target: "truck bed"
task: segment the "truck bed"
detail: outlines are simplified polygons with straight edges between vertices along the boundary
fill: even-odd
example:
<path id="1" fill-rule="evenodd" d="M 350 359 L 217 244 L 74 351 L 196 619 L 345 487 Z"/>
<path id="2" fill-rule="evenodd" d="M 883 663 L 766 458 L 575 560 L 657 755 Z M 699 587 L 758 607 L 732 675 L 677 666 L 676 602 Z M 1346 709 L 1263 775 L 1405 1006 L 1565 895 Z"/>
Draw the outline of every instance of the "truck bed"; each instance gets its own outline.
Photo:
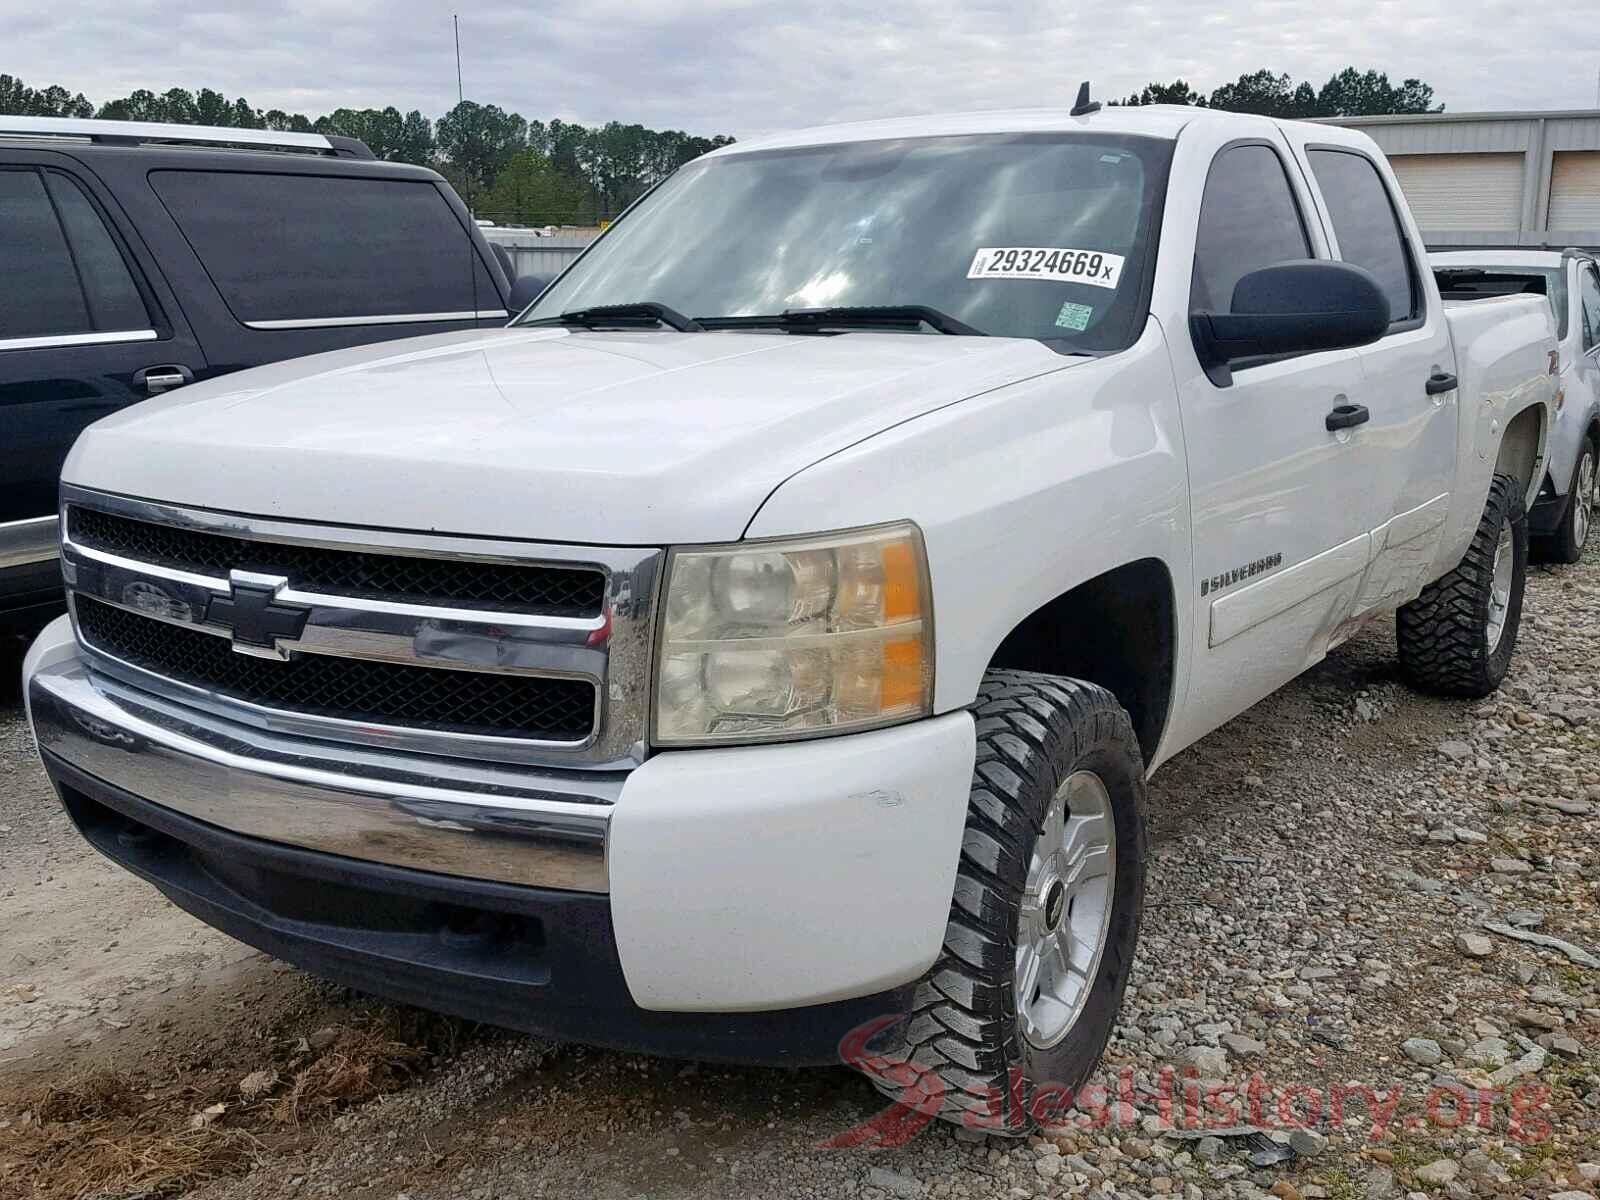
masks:
<path id="1" fill-rule="evenodd" d="M 1509 413 L 1518 413 L 1532 396 L 1552 393 L 1556 343 L 1549 305 L 1542 295 L 1522 294 L 1467 301 L 1445 301 L 1444 309 L 1456 354 L 1458 421 L 1458 474 L 1439 565 L 1447 569 L 1463 555 L 1481 514 L 1482 498 L 1505 450 L 1501 437 Z M 1534 462 L 1526 474 L 1527 488 L 1525 503 L 1531 506 L 1543 476 L 1543 457 L 1548 428 L 1543 428 L 1532 451 Z"/>

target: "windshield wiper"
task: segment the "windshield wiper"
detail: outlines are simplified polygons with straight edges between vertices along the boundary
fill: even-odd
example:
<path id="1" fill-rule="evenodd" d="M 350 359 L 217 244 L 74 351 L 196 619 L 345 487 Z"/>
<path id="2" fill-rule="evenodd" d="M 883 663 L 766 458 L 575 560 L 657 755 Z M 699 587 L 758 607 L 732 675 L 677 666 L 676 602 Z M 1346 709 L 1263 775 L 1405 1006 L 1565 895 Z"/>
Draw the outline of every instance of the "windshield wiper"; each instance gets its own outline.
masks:
<path id="1" fill-rule="evenodd" d="M 602 305 L 564 312 L 554 317 L 543 318 L 523 323 L 526 326 L 564 325 L 588 329 L 605 328 L 646 328 L 665 325 L 679 332 L 703 332 L 705 327 L 694 319 L 686 316 L 665 305 L 648 301 L 633 303 Z"/>
<path id="2" fill-rule="evenodd" d="M 873 306 L 790 309 L 776 314 L 698 318 L 698 323 L 706 329 L 775 328 L 801 332 L 829 329 L 912 329 L 925 325 L 945 335 L 984 336 L 983 332 L 931 307 L 916 305 Z"/>

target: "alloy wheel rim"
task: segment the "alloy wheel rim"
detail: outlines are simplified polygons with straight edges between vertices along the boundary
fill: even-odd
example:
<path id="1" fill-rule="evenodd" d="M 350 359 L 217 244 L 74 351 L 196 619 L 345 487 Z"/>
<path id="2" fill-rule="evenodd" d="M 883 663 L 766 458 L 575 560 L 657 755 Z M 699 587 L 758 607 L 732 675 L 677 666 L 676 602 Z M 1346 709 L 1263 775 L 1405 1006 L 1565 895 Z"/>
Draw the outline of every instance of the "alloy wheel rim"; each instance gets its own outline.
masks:
<path id="1" fill-rule="evenodd" d="M 1514 570 L 1514 556 L 1512 529 L 1508 523 L 1501 532 L 1494 556 L 1488 618 L 1486 630 L 1489 652 L 1493 653 L 1497 649 L 1504 634 L 1509 610 Z"/>
<path id="2" fill-rule="evenodd" d="M 1593 510 L 1600 501 L 1600 490 L 1597 486 L 1596 465 L 1594 451 L 1586 451 L 1580 462 L 1574 500 L 1576 507 L 1574 518 L 1574 535 L 1577 548 L 1581 549 L 1585 546 L 1592 519 Z"/>
<path id="3" fill-rule="evenodd" d="M 1109 793 L 1098 775 L 1087 770 L 1071 774 L 1058 788 L 1033 849 L 1018 918 L 1015 983 L 1019 1029 L 1034 1047 L 1047 1050 L 1067 1036 L 1083 1012 L 1099 968 L 1109 929 L 1115 882 L 1115 830 Z"/>

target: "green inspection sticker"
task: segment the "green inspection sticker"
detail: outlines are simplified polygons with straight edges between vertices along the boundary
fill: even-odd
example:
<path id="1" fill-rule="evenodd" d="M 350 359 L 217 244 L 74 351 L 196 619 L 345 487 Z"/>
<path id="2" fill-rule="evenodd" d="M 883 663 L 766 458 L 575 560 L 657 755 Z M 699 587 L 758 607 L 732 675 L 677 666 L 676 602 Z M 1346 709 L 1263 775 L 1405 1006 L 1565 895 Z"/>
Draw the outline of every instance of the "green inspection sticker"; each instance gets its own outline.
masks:
<path id="1" fill-rule="evenodd" d="M 1058 327 L 1080 332 L 1086 329 L 1094 312 L 1093 306 L 1069 302 L 1062 304 L 1054 323 Z"/>

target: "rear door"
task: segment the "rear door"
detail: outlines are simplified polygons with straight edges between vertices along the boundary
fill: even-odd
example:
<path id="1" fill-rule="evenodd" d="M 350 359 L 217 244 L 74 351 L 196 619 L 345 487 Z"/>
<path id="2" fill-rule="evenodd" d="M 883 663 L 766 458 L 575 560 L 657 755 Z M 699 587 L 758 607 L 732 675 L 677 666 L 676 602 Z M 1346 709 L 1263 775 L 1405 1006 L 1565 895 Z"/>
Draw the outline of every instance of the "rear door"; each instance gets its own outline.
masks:
<path id="1" fill-rule="evenodd" d="M 1363 507 L 1372 537 L 1372 561 L 1352 616 L 1396 605 L 1415 596 L 1426 582 L 1448 508 L 1456 462 L 1458 409 L 1453 346 L 1419 240 L 1405 217 L 1405 207 L 1377 159 L 1358 146 L 1316 143 L 1297 145 L 1331 232 L 1334 256 L 1374 274 L 1390 302 L 1391 322 L 1386 336 L 1359 351 L 1365 378 L 1363 397 L 1371 417 L 1359 434 L 1368 451 L 1364 468 L 1370 490 Z"/>
<path id="2" fill-rule="evenodd" d="M 86 172 L 66 169 L 71 160 L 44 152 L 0 149 L 0 257 L 6 277 L 0 289 L 0 438 L 0 522 L 44 519 L 54 514 L 60 467 L 75 438 L 90 422 L 199 373 L 205 362 L 182 317 L 132 252 L 128 229 L 117 220 L 109 198 Z"/>

